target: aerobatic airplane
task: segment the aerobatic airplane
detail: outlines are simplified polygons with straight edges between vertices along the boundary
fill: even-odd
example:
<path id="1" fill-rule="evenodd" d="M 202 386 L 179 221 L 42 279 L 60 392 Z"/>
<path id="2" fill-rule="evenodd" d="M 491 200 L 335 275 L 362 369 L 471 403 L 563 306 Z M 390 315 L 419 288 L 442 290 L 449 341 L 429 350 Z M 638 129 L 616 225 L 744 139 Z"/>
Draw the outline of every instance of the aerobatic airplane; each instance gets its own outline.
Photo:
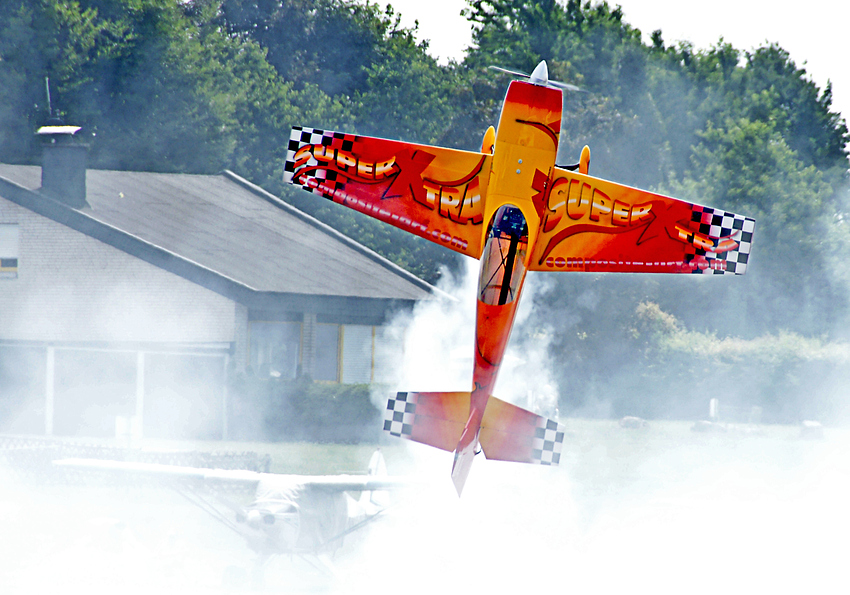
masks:
<path id="1" fill-rule="evenodd" d="M 452 479 L 460 496 L 479 444 L 487 459 L 555 465 L 559 462 L 564 435 L 562 426 L 492 396 L 527 271 L 740 274 L 746 271 L 755 220 L 589 176 L 590 150 L 584 146 L 578 165 L 556 166 L 562 111 L 562 91 L 577 88 L 549 80 L 545 61 L 527 76 L 528 80 L 510 82 L 497 129 L 488 128 L 479 153 L 300 127 L 293 128 L 285 165 L 285 181 L 458 252 L 481 260 L 477 302 L 474 366 L 470 392 L 401 392 L 389 399 L 384 429 L 392 434 L 454 452 Z"/>

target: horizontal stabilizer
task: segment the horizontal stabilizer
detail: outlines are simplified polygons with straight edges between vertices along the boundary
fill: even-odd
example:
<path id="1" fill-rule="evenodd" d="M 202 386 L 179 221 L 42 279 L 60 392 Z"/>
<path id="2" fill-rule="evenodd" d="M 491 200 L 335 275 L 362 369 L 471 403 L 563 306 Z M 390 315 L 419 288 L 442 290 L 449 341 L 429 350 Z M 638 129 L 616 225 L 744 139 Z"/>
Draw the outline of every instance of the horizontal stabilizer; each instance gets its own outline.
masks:
<path id="1" fill-rule="evenodd" d="M 470 392 L 400 392 L 395 396 L 390 398 L 385 412 L 384 429 L 392 435 L 429 445 L 450 452 L 455 450 L 470 413 Z"/>
<path id="2" fill-rule="evenodd" d="M 549 465 L 559 464 L 565 434 L 563 425 L 491 396 L 488 401 L 481 426 L 479 441 L 487 459 Z"/>
<path id="3" fill-rule="evenodd" d="M 558 423 L 496 398 L 490 395 L 480 429 L 479 441 L 487 459 L 551 465 L 558 465 L 564 438 L 564 428 Z M 385 413 L 384 430 L 392 435 L 436 447 L 446 451 L 455 451 L 470 413 L 470 392 L 401 392 L 389 399 Z"/>

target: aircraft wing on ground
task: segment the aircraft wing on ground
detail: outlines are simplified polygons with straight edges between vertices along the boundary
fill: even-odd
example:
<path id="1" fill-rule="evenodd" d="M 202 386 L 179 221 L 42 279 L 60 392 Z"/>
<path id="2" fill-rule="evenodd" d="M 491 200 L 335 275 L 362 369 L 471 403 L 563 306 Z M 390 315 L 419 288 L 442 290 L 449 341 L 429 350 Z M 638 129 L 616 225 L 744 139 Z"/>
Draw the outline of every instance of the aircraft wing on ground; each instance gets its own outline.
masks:
<path id="1" fill-rule="evenodd" d="M 68 469 L 129 475 L 162 482 L 178 491 L 192 503 L 243 537 L 251 549 L 262 555 L 281 554 L 318 555 L 341 546 L 344 537 L 380 516 L 387 509 L 386 490 L 408 486 L 416 482 L 410 479 L 386 476 L 382 455 L 377 450 L 370 462 L 368 475 L 331 475 L 319 476 L 289 475 L 236 470 L 210 469 L 145 463 L 77 458 L 54 461 L 54 465 Z M 234 484 L 251 489 L 254 495 L 250 504 L 242 505 L 229 499 L 228 491 Z M 360 492 L 356 500 L 349 492 Z"/>
<path id="2" fill-rule="evenodd" d="M 143 476 L 197 480 L 214 482 L 223 481 L 252 485 L 257 485 L 264 474 L 256 472 L 243 470 L 223 470 L 148 463 L 78 458 L 55 460 L 53 464 L 60 467 L 101 471 L 114 471 L 136 475 Z"/>
<path id="3" fill-rule="evenodd" d="M 414 481 L 409 478 L 368 475 L 326 475 L 318 476 L 277 474 L 238 470 L 211 469 L 148 463 L 92 459 L 71 458 L 54 461 L 54 465 L 61 467 L 102 471 L 111 471 L 151 477 L 197 480 L 207 483 L 225 482 L 256 486 L 263 482 L 270 482 L 280 485 L 289 485 L 329 492 L 362 491 L 380 491 L 409 486 Z"/>
<path id="4" fill-rule="evenodd" d="M 718 209 L 709 208 L 556 167 L 550 180 L 538 170 L 534 188 L 539 191 L 542 214 L 540 232 L 532 252 L 529 270 L 556 271 L 742 274 L 746 271 L 755 223 L 753 219 Z"/>
<path id="5" fill-rule="evenodd" d="M 488 185 L 492 155 L 301 127 L 293 127 L 284 169 L 284 180 L 319 195 L 463 254 L 478 258 L 482 249 L 484 197 Z"/>

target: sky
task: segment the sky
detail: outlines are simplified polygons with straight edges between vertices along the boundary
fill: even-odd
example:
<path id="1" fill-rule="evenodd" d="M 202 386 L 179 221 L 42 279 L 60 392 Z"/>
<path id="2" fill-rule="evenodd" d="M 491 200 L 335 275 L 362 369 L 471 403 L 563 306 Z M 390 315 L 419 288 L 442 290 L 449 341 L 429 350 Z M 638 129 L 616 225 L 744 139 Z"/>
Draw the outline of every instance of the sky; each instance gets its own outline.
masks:
<path id="1" fill-rule="evenodd" d="M 622 6 L 625 22 L 641 30 L 647 43 L 652 30 L 661 29 L 666 45 L 681 40 L 688 40 L 698 49 L 712 47 L 721 37 L 738 49 L 750 50 L 774 41 L 788 51 L 798 67 L 803 66 L 821 90 L 830 79 L 833 86 L 833 109 L 850 119 L 850 45 L 846 28 L 850 20 L 850 3 L 846 0 L 823 0 L 811 5 L 813 10 L 806 10 L 803 3 L 780 3 L 773 0 L 717 0 L 689 3 L 678 0 L 622 0 L 608 3 Z M 411 26 L 415 20 L 419 20 L 420 38 L 430 40 L 431 53 L 444 63 L 449 59 L 462 59 L 464 49 L 470 44 L 471 36 L 469 24 L 459 13 L 466 5 L 466 0 L 391 0 L 391 4 L 402 17 L 402 25 Z"/>

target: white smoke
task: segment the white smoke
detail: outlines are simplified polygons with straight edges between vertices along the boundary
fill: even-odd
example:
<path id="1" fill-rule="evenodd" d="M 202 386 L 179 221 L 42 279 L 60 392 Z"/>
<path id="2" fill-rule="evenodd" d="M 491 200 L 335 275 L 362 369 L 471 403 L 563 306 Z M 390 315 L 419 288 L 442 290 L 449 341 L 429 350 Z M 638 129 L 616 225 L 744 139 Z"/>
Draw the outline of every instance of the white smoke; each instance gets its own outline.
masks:
<path id="1" fill-rule="evenodd" d="M 461 499 L 437 482 L 409 500 L 373 531 L 362 549 L 341 560 L 339 584 L 333 593 L 458 592 L 469 589 L 477 592 L 678 593 L 757 593 L 842 592 L 845 581 L 843 539 L 850 527 L 850 516 L 843 498 L 850 486 L 850 436 L 837 430 L 822 441 L 801 440 L 796 427 L 767 428 L 762 435 L 708 435 L 692 432 L 687 422 L 657 422 L 642 430 L 624 430 L 611 420 L 567 420 L 568 434 L 564 461 L 559 469 L 477 460 Z"/>
<path id="2" fill-rule="evenodd" d="M 389 370 L 388 384 L 401 391 L 471 391 L 473 363 L 479 261 L 467 258 L 458 277 L 445 270 L 438 288 L 450 297 L 418 302 L 412 312 L 402 314 L 391 322 L 383 350 L 378 356 L 385 370 Z M 547 276 L 531 273 L 526 278 L 513 330 L 494 392 L 499 398 L 550 416 L 556 413 L 558 395 L 550 371 L 548 348 L 551 335 L 534 315 L 534 295 L 546 288 Z M 376 395 L 376 400 L 383 408 L 386 394 Z"/>
<path id="3" fill-rule="evenodd" d="M 850 515 L 843 500 L 850 487 L 850 434 L 838 428 L 829 429 L 825 440 L 801 440 L 799 427 L 761 425 L 752 433 L 702 434 L 691 430 L 691 422 L 651 422 L 641 429 L 624 429 L 610 419 L 561 419 L 568 429 L 560 467 L 550 468 L 477 459 L 460 500 L 449 484 L 450 454 L 402 440 L 414 468 L 432 477 L 431 486 L 403 502 L 342 565 L 337 593 L 450 592 L 555 592 L 752 593 L 839 592 L 845 584 L 843 538 L 850 530 Z M 477 263 L 469 262 L 462 276 L 440 286 L 457 300 L 421 303 L 409 318 L 398 321 L 407 328 L 394 386 L 401 390 L 468 390 L 471 381 Z M 495 395 L 531 408 L 528 396 L 545 392 L 553 365 L 546 352 L 550 335 L 534 309 L 534 294 L 548 282 L 546 276 L 530 273 Z"/>

